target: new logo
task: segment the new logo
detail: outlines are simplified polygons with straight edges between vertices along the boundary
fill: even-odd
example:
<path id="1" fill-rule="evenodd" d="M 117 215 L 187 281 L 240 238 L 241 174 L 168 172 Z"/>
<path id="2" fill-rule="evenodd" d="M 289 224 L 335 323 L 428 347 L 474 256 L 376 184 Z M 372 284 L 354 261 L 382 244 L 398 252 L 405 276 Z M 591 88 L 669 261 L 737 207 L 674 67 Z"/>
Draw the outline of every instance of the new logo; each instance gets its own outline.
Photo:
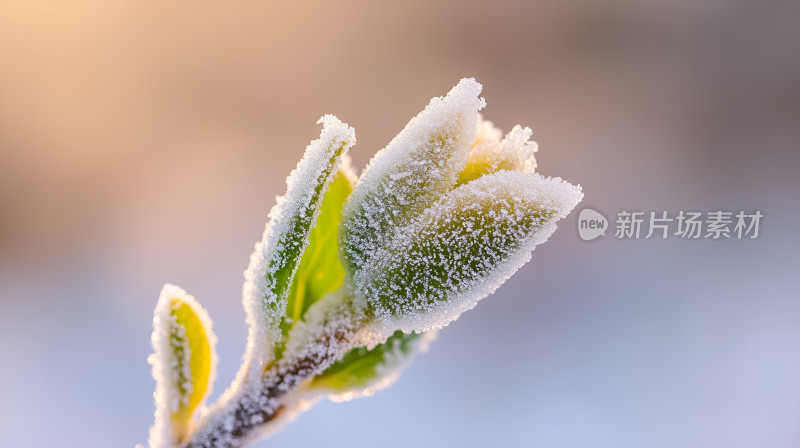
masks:
<path id="1" fill-rule="evenodd" d="M 589 241 L 604 235 L 608 227 L 608 220 L 600 213 L 589 208 L 585 208 L 581 210 L 578 219 L 578 229 L 580 238 L 585 241 Z"/>

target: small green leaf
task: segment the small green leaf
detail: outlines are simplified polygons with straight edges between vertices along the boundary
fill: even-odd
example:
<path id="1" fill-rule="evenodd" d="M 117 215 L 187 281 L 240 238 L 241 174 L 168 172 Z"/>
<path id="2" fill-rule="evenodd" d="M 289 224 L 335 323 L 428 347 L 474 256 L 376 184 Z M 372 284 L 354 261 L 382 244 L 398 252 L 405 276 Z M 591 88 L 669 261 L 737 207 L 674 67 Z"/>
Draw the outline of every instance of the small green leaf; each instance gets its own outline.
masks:
<path id="1" fill-rule="evenodd" d="M 327 293 L 338 289 L 343 283 L 345 272 L 338 255 L 338 231 L 343 207 L 353 188 L 351 181 L 346 173 L 340 170 L 329 187 L 322 201 L 316 225 L 310 234 L 309 243 L 303 255 L 294 277 L 287 303 L 287 317 L 281 325 L 285 339 L 294 324 L 302 319 L 309 307 Z"/>
<path id="2" fill-rule="evenodd" d="M 189 432 L 197 410 L 203 403 L 210 390 L 215 371 L 216 355 L 214 348 L 215 339 L 207 313 L 192 296 L 187 295 L 182 289 L 172 285 L 165 285 L 155 311 L 153 341 L 155 353 L 152 359 L 154 376 L 157 382 L 156 398 L 157 410 L 154 431 L 161 439 L 167 439 L 174 443 L 181 441 Z"/>
<path id="3" fill-rule="evenodd" d="M 343 392 L 366 387 L 384 376 L 393 374 L 398 365 L 403 363 L 403 359 L 413 354 L 414 345 L 422 337 L 422 333 L 404 333 L 398 330 L 384 342 L 369 350 L 364 347 L 355 348 L 350 351 L 340 360 L 329 367 L 322 373 L 313 378 L 310 388 L 325 389 L 338 392 Z"/>

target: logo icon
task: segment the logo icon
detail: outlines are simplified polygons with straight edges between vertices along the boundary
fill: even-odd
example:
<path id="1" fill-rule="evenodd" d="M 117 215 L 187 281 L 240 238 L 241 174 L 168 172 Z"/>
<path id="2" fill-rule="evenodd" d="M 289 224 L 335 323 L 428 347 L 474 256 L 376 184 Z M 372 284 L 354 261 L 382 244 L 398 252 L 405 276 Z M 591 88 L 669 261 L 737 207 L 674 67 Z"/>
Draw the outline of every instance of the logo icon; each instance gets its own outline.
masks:
<path id="1" fill-rule="evenodd" d="M 589 208 L 585 208 L 581 210 L 578 219 L 578 230 L 580 238 L 585 241 L 589 241 L 599 237 L 604 236 L 608 227 L 608 220 L 600 213 Z"/>

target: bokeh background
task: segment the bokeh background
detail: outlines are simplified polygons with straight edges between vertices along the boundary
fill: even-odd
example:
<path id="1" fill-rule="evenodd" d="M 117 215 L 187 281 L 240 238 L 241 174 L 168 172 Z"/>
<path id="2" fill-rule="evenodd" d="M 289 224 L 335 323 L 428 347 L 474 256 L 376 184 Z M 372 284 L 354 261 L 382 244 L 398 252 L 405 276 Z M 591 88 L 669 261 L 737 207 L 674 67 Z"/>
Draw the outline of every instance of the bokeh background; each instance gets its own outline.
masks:
<path id="1" fill-rule="evenodd" d="M 717 241 L 577 239 L 577 212 L 565 219 L 554 236 L 500 291 L 446 329 L 395 386 L 372 397 L 343 404 L 322 403 L 260 447 L 439 447 L 790 448 L 800 446 L 800 301 L 798 292 L 800 200 L 800 2 L 736 0 L 612 1 L 569 0 L 522 2 L 227 2 L 1 2 L 0 7 L 0 434 L 6 447 L 109 447 L 145 443 L 153 411 L 149 337 L 152 311 L 162 283 L 182 285 L 209 309 L 219 338 L 220 363 L 214 398 L 230 383 L 247 339 L 240 297 L 243 271 L 271 207 L 307 143 L 318 135 L 317 117 L 332 112 L 357 129 L 356 165 L 362 166 L 433 96 L 442 95 L 464 75 L 484 83 L 485 115 L 506 131 L 518 123 L 531 126 L 540 145 L 539 171 L 584 185 L 585 203 L 613 218 L 618 210 L 761 210 L 764 215 L 759 239 Z"/>

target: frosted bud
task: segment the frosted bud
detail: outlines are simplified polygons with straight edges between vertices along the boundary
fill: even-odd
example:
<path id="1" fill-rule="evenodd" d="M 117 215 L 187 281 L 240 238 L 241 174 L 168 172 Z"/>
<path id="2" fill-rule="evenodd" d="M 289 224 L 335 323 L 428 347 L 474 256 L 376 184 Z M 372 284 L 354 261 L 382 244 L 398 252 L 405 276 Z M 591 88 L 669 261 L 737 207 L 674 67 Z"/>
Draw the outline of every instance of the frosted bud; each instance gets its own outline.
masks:
<path id="1" fill-rule="evenodd" d="M 555 222 L 568 214 L 582 198 L 581 188 L 556 178 L 545 178 L 539 175 L 515 171 L 501 171 L 478 178 L 453 190 L 406 227 L 397 231 L 370 261 L 366 267 L 355 274 L 354 281 L 357 297 L 372 309 L 384 332 L 400 329 L 406 332 L 427 330 L 443 327 L 497 288 L 531 257 L 531 251 L 550 236 L 556 227 Z"/>
<path id="2" fill-rule="evenodd" d="M 459 173 L 465 166 L 471 145 L 475 141 L 479 116 L 478 111 L 485 106 L 485 101 L 479 97 L 482 86 L 472 78 L 464 78 L 444 97 L 433 98 L 425 109 L 410 121 L 394 139 L 372 159 L 359 181 L 344 210 L 341 232 L 341 248 L 344 260 L 351 270 L 358 270 L 370 259 L 387 236 L 397 228 L 404 226 L 426 208 L 434 203 L 455 184 Z"/>
<path id="3" fill-rule="evenodd" d="M 489 121 L 481 120 L 477 137 L 472 146 L 466 166 L 459 175 L 457 185 L 462 185 L 481 176 L 503 170 L 522 171 L 528 173 L 534 173 L 536 166 L 535 154 L 538 149 L 536 142 L 530 140 L 533 131 L 529 128 L 517 125 L 501 140 L 502 133 Z"/>

